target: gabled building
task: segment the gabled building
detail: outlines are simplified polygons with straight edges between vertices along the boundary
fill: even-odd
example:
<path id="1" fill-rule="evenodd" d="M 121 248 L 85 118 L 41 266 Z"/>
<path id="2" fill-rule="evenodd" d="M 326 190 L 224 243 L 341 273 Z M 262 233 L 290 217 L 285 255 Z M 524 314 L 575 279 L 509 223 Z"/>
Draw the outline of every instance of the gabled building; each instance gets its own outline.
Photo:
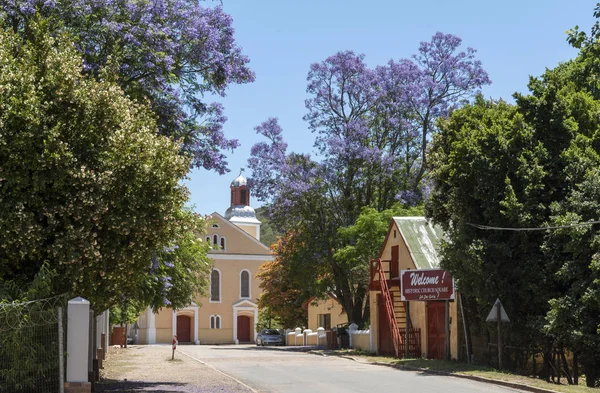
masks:
<path id="1" fill-rule="evenodd" d="M 457 304 L 455 300 L 445 301 L 441 300 L 403 301 L 401 295 L 400 274 L 402 270 L 434 270 L 440 268 L 439 246 L 444 232 L 423 217 L 393 217 L 378 259 L 370 262 L 370 318 L 373 331 L 373 341 L 376 352 L 380 354 L 396 354 L 393 335 L 393 318 L 398 329 L 401 342 L 399 356 L 405 356 L 406 329 L 408 321 L 410 331 L 409 336 L 409 356 L 443 359 L 448 348 L 450 358 L 458 358 L 459 322 Z M 384 294 L 386 288 L 390 296 L 393 317 L 389 318 Z M 379 265 L 383 271 L 382 275 L 379 271 Z"/>
<path id="2" fill-rule="evenodd" d="M 140 344 L 169 343 L 176 334 L 180 343 L 211 344 L 251 343 L 255 341 L 258 318 L 257 300 L 260 295 L 259 281 L 255 277 L 260 265 L 273 259 L 269 249 L 260 242 L 260 224 L 250 203 L 250 194 L 245 177 L 241 174 L 230 184 L 231 194 L 230 206 L 223 216 L 215 212 L 209 216 L 205 239 L 214 248 L 208 253 L 214 264 L 210 277 L 209 297 L 198 297 L 188 307 L 175 311 L 165 307 L 155 314 L 149 309 L 138 318 L 139 333 L 138 340 Z"/>

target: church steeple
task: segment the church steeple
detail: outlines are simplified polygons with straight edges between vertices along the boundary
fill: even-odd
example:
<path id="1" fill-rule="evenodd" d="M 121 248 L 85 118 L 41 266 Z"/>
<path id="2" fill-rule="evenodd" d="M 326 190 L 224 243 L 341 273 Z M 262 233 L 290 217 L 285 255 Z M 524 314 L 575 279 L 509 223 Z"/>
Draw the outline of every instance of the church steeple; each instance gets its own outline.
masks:
<path id="1" fill-rule="evenodd" d="M 256 217 L 255 211 L 250 205 L 250 192 L 247 184 L 247 180 L 243 175 L 244 169 L 242 168 L 238 177 L 233 180 L 230 185 L 231 195 L 231 199 L 230 206 L 225 213 L 225 218 L 227 219 L 252 236 L 259 240 L 260 240 L 260 222 Z"/>
<path id="2" fill-rule="evenodd" d="M 247 179 L 243 176 L 244 168 L 241 168 L 239 176 L 233 180 L 230 186 L 231 192 L 231 201 L 230 206 L 236 206 L 234 205 L 245 206 L 250 206 L 250 194 L 249 190 L 247 186 Z"/>

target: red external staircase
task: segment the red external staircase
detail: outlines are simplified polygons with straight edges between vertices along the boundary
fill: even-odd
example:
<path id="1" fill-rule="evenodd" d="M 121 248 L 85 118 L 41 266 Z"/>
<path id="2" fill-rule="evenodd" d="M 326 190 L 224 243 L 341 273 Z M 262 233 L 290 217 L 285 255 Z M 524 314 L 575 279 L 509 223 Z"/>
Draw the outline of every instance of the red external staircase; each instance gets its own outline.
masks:
<path id="1" fill-rule="evenodd" d="M 407 322 L 406 313 L 405 302 L 401 300 L 400 286 L 400 282 L 397 269 L 391 269 L 392 261 L 379 259 L 370 260 L 370 291 L 380 291 L 384 302 L 385 316 L 391 335 L 394 353 L 397 358 L 404 357 L 406 348 L 406 326 Z M 409 357 L 419 357 L 421 352 L 420 337 L 420 329 L 409 328 Z M 396 276 L 392 278 L 392 272 Z"/>

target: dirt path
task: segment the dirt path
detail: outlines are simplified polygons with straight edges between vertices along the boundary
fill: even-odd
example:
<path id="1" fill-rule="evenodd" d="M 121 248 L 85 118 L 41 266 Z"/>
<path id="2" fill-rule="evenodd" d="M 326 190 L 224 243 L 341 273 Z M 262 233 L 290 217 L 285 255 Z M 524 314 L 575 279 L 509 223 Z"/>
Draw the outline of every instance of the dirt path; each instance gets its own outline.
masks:
<path id="1" fill-rule="evenodd" d="M 206 365 L 192 359 L 176 351 L 175 360 L 171 360 L 171 346 L 153 345 L 149 346 L 131 346 L 127 349 L 121 348 L 111 349 L 107 358 L 104 363 L 104 368 L 101 372 L 101 382 L 96 384 L 96 393 L 133 393 L 144 392 L 167 393 L 184 392 L 188 393 L 231 392 L 253 392 L 248 387 Z"/>

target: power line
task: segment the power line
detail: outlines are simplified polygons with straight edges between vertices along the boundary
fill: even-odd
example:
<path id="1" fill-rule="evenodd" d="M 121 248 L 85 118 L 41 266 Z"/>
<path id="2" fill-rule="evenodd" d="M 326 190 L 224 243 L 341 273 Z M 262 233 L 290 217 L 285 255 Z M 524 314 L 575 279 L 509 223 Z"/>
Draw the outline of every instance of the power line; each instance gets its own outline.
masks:
<path id="1" fill-rule="evenodd" d="M 511 231 L 542 231 L 556 229 L 560 229 L 578 227 L 596 224 L 600 224 L 600 220 L 594 220 L 596 221 L 591 221 L 580 223 L 564 225 L 556 226 L 532 227 L 517 228 L 513 227 L 498 227 L 478 224 L 468 223 L 466 224 L 478 229 L 485 230 Z"/>

